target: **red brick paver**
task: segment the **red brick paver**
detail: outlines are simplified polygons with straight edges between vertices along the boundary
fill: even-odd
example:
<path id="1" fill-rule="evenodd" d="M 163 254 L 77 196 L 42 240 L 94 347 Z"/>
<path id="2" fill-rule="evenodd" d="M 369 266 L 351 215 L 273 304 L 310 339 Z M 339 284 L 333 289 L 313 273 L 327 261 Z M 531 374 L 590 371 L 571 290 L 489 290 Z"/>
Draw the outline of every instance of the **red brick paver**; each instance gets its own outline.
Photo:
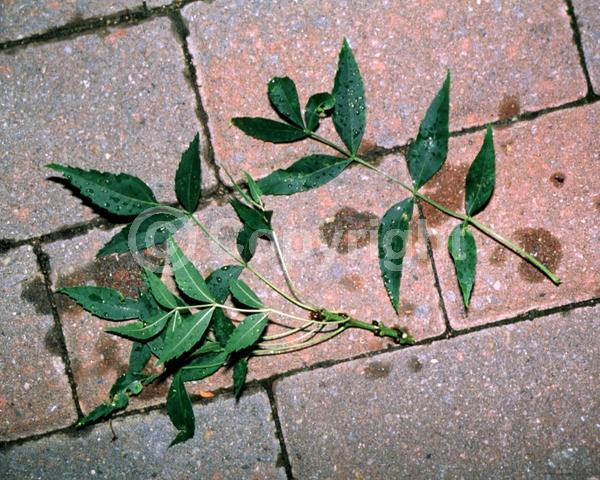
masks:
<path id="1" fill-rule="evenodd" d="M 311 93 L 331 90 L 342 37 L 348 37 L 364 77 L 368 104 L 368 127 L 364 138 L 365 144 L 390 147 L 404 143 L 416 135 L 419 122 L 432 98 L 441 85 L 447 68 L 453 73 L 451 129 L 455 130 L 575 100 L 586 95 L 586 85 L 572 37 L 565 3 L 560 0 L 540 2 L 481 2 L 453 1 L 442 4 L 434 1 L 389 2 L 379 1 L 339 2 L 335 1 L 265 2 L 237 0 L 233 2 L 194 3 L 183 10 L 191 31 L 190 46 L 198 72 L 201 92 L 209 119 L 217 160 L 235 173 L 241 167 L 262 175 L 275 166 L 286 165 L 299 155 L 295 146 L 272 146 L 246 137 L 228 123 L 233 116 L 273 115 L 266 97 L 266 83 L 273 76 L 290 76 L 297 82 L 301 99 L 305 102 Z"/>
<path id="2" fill-rule="evenodd" d="M 573 0 L 574 9 L 581 36 L 581 40 L 587 67 L 595 93 L 600 95 L 600 9 L 596 0 Z"/>

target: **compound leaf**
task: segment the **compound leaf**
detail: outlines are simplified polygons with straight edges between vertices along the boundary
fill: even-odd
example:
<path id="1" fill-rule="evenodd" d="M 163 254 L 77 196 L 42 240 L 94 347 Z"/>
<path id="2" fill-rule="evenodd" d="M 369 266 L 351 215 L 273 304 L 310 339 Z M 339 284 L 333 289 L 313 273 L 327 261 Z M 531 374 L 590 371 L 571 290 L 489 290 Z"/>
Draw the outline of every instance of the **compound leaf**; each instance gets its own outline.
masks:
<path id="1" fill-rule="evenodd" d="M 162 364 L 168 361 L 179 357 L 190 350 L 201 340 L 209 325 L 215 308 L 214 307 L 200 310 L 188 317 L 182 318 L 165 340 L 165 343 L 161 354 L 159 363 Z"/>
<path id="2" fill-rule="evenodd" d="M 139 317 L 139 312 L 138 301 L 133 299 L 126 298 L 119 292 L 111 288 L 94 286 L 78 286 L 62 288 L 57 291 L 68 296 L 86 310 L 98 317 L 115 321 L 120 321 Z"/>
<path id="3" fill-rule="evenodd" d="M 254 292 L 246 283 L 241 280 L 232 279 L 230 282 L 230 289 L 231 293 L 236 300 L 242 304 L 247 306 L 251 308 L 264 308 L 264 305 L 257 295 Z"/>
<path id="4" fill-rule="evenodd" d="M 175 190 L 177 198 L 180 204 L 190 213 L 194 212 L 198 204 L 201 193 L 201 171 L 199 145 L 199 134 L 197 133 L 182 156 L 175 177 Z"/>
<path id="5" fill-rule="evenodd" d="M 418 135 L 414 143 L 410 148 L 408 154 L 408 168 L 415 187 L 419 188 L 423 185 L 441 168 L 447 157 L 449 132 L 449 102 L 450 74 L 449 71 L 443 85 L 430 105 L 421 123 Z"/>
<path id="6" fill-rule="evenodd" d="M 352 154 L 356 154 L 360 145 L 364 133 L 366 122 L 366 112 L 364 88 L 360 72 L 352 51 L 346 39 L 344 39 L 338 61 L 338 67 L 335 78 L 332 93 L 335 100 L 335 105 L 332 118 L 336 131 L 346 146 Z"/>
<path id="7" fill-rule="evenodd" d="M 191 401 L 187 392 L 181 375 L 178 372 L 174 377 L 168 392 L 167 399 L 167 411 L 170 419 L 173 424 L 179 431 L 174 440 L 170 443 L 169 447 L 185 441 L 193 437 L 195 429 L 195 419 Z"/>
<path id="8" fill-rule="evenodd" d="M 482 210 L 488 202 L 492 195 L 495 183 L 495 155 L 492 128 L 488 126 L 482 147 L 470 167 L 466 177 L 465 194 L 465 210 L 467 215 L 471 216 Z"/>
<path id="9" fill-rule="evenodd" d="M 305 116 L 306 128 L 312 132 L 316 131 L 319 126 L 321 115 L 333 109 L 335 104 L 335 99 L 330 93 L 322 92 L 323 93 L 318 93 L 311 96 L 308 101 L 305 108 Z"/>
<path id="10" fill-rule="evenodd" d="M 203 277 L 189 259 L 184 254 L 173 238 L 168 239 L 168 250 L 173 272 L 177 285 L 183 293 L 196 300 L 203 303 L 215 303 L 212 297 Z"/>
<path id="11" fill-rule="evenodd" d="M 263 193 L 270 195 L 289 195 L 319 187 L 323 185 L 339 175 L 351 162 L 349 159 L 319 154 L 315 154 L 300 159 L 286 169 L 280 169 L 273 172 L 257 182 Z"/>
<path id="12" fill-rule="evenodd" d="M 265 118 L 255 117 L 236 117 L 231 120 L 232 124 L 241 130 L 246 134 L 252 137 L 263 141 L 275 143 L 288 143 L 297 141 L 306 138 L 307 136 L 303 129 L 298 127 L 281 122 Z"/>
<path id="13" fill-rule="evenodd" d="M 381 220 L 378 231 L 378 245 L 380 269 L 384 285 L 389 298 L 395 311 L 398 312 L 398 302 L 403 260 L 406 252 L 407 241 L 409 230 L 409 224 L 412 217 L 413 209 L 413 198 L 408 198 L 392 206 L 385 214 Z"/>
<path id="14" fill-rule="evenodd" d="M 105 332 L 114 334 L 133 340 L 142 341 L 146 341 L 160 334 L 164 329 L 173 312 L 160 312 L 146 321 L 137 321 L 122 326 L 105 329 Z"/>
<path id="15" fill-rule="evenodd" d="M 261 336 L 267 324 L 267 313 L 258 313 L 248 316 L 245 320 L 239 324 L 231 334 L 225 346 L 225 353 L 229 354 L 235 352 L 249 348 L 257 342 Z"/>
<path id="16" fill-rule="evenodd" d="M 88 170 L 52 163 L 48 167 L 63 174 L 65 178 L 95 205 L 113 214 L 121 216 L 132 216 L 137 215 L 147 209 L 157 206 L 157 202 L 151 189 L 139 178 L 126 174 L 115 174 L 93 170 Z"/>
<path id="17" fill-rule="evenodd" d="M 284 118 L 302 129 L 304 128 L 302 118 L 297 90 L 293 81 L 288 77 L 273 77 L 268 84 L 268 96 L 271 103 L 275 110 Z"/>
<path id="18" fill-rule="evenodd" d="M 474 237 L 465 224 L 459 224 L 454 228 L 449 237 L 448 249 L 454 264 L 459 285 L 462 295 L 465 307 L 468 308 L 474 284 L 476 271 L 476 245 Z"/>

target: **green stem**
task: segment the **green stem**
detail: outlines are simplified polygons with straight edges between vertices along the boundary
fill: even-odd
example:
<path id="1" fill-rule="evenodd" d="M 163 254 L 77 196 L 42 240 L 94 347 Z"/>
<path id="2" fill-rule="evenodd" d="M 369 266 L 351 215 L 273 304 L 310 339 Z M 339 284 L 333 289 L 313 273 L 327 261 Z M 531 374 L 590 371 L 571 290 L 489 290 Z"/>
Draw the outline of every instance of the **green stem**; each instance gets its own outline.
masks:
<path id="1" fill-rule="evenodd" d="M 351 160 L 356 162 L 381 175 L 409 192 L 415 197 L 427 203 L 433 207 L 452 217 L 469 223 L 486 235 L 521 257 L 533 265 L 546 275 L 554 284 L 559 285 L 562 281 L 534 256 L 513 242 L 505 238 L 483 223 L 474 218 L 447 208 L 431 198 L 417 191 L 413 187 L 390 175 L 355 155 L 349 153 L 326 139 L 315 134 L 310 134 L 311 138 L 340 152 Z"/>
<path id="2" fill-rule="evenodd" d="M 324 342 L 329 340 L 334 337 L 346 330 L 346 326 L 342 326 L 337 329 L 327 334 L 325 334 L 317 338 L 300 344 L 292 345 L 289 348 L 272 350 L 268 349 L 261 349 L 253 351 L 253 355 L 261 356 L 268 355 L 274 355 L 279 354 L 288 353 L 317 345 Z"/>

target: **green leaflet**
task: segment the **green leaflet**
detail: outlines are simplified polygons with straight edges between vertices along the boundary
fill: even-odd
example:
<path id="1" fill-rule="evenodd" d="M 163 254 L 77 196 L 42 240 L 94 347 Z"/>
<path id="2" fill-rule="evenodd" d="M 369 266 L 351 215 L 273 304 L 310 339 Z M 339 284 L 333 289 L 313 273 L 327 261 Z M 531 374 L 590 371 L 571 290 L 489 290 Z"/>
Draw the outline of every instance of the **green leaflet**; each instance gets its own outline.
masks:
<path id="1" fill-rule="evenodd" d="M 349 159 L 319 154 L 315 154 L 300 159 L 286 169 L 280 169 L 273 172 L 257 182 L 263 193 L 269 195 L 289 195 L 319 187 L 323 185 L 339 175 L 351 162 Z"/>
<path id="2" fill-rule="evenodd" d="M 230 203 L 243 224 L 246 225 L 256 231 L 264 233 L 271 231 L 272 229 L 271 225 L 272 211 L 262 211 L 248 206 L 236 199 L 232 199 Z"/>
<path id="3" fill-rule="evenodd" d="M 174 440 L 170 443 L 169 447 L 185 441 L 193 437 L 195 429 L 195 419 L 191 401 L 187 392 L 181 375 L 177 373 L 174 377 L 167 396 L 167 411 L 170 419 L 173 424 L 179 431 Z"/>
<path id="4" fill-rule="evenodd" d="M 468 308 L 475 280 L 477 256 L 475 239 L 465 224 L 459 224 L 453 230 L 450 235 L 448 244 L 449 252 L 453 260 L 460 289 L 462 294 L 465 307 Z"/>
<path id="5" fill-rule="evenodd" d="M 118 392 L 110 402 L 105 402 L 96 407 L 96 408 L 77 423 L 77 427 L 80 428 L 97 421 L 106 418 L 112 414 L 127 407 L 129 399 L 128 395 L 124 392 Z"/>
<path id="6" fill-rule="evenodd" d="M 319 126 L 321 115 L 333 109 L 335 104 L 335 99 L 330 93 L 322 92 L 323 93 L 318 93 L 311 96 L 308 101 L 305 108 L 305 121 L 307 129 L 313 132 L 317 130 Z"/>
<path id="7" fill-rule="evenodd" d="M 57 292 L 68 296 L 86 310 L 98 317 L 109 320 L 120 321 L 139 317 L 139 312 L 138 301 L 133 299 L 126 298 L 119 292 L 113 289 L 105 287 L 86 286 L 60 288 Z"/>
<path id="8" fill-rule="evenodd" d="M 246 134 L 254 138 L 268 142 L 277 143 L 288 143 L 297 141 L 306 138 L 307 136 L 303 129 L 281 122 L 265 118 L 255 117 L 238 117 L 231 120 L 232 124 L 241 130 Z"/>
<path id="9" fill-rule="evenodd" d="M 233 382 L 234 394 L 236 398 L 240 398 L 244 386 L 248 370 L 248 357 L 240 357 L 235 363 L 232 368 L 233 372 Z"/>
<path id="10" fill-rule="evenodd" d="M 495 181 L 495 155 L 492 129 L 488 125 L 482 147 L 470 167 L 466 177 L 465 194 L 465 208 L 467 215 L 471 216 L 477 213 L 483 209 L 491 197 L 494 189 Z"/>
<path id="11" fill-rule="evenodd" d="M 196 268 L 184 254 L 173 238 L 168 239 L 168 250 L 173 272 L 177 285 L 181 291 L 190 297 L 202 303 L 215 303 L 206 284 L 204 279 Z"/>
<path id="12" fill-rule="evenodd" d="M 430 105 L 421 123 L 416 141 L 411 146 L 408 153 L 408 168 L 416 190 L 423 186 L 441 167 L 447 158 L 449 131 L 449 103 L 450 73 L 449 71 L 443 85 Z"/>
<path id="13" fill-rule="evenodd" d="M 196 357 L 188 363 L 180 370 L 182 379 L 184 382 L 201 380 L 215 373 L 226 361 L 228 357 L 228 354 L 224 352 L 219 352 L 217 353 L 209 353 Z"/>
<path id="14" fill-rule="evenodd" d="M 105 332 L 115 334 L 132 340 L 145 341 L 150 339 L 160 334 L 166 325 L 173 312 L 161 312 L 150 318 L 147 322 L 139 321 L 133 322 L 122 326 L 105 329 Z"/>
<path id="15" fill-rule="evenodd" d="M 152 351 L 147 343 L 133 342 L 132 347 L 130 353 L 129 360 L 128 373 L 135 374 L 139 374 L 143 370 L 150 359 L 152 355 Z"/>
<path id="16" fill-rule="evenodd" d="M 244 171 L 244 176 L 245 176 L 251 198 L 257 205 L 262 205 L 262 198 L 261 200 L 262 193 L 260 188 L 250 174 Z"/>
<path id="17" fill-rule="evenodd" d="M 248 316 L 245 320 L 239 324 L 231 334 L 225 346 L 225 353 L 229 354 L 235 352 L 248 348 L 255 344 L 260 338 L 267 324 L 267 313 L 258 313 Z"/>
<path id="18" fill-rule="evenodd" d="M 163 244 L 171 235 L 184 226 L 189 217 L 183 215 L 177 216 L 170 212 L 165 212 L 159 207 L 147 210 L 137 217 L 133 222 L 129 224 L 112 237 L 100 250 L 97 254 L 98 257 L 106 256 L 115 253 L 123 253 L 140 251 L 150 247 Z"/>
<path id="19" fill-rule="evenodd" d="M 169 309 L 173 309 L 184 304 L 181 300 L 171 293 L 169 289 L 165 285 L 154 273 L 146 268 L 144 268 L 144 278 L 152 295 L 159 304 L 164 307 Z"/>
<path id="20" fill-rule="evenodd" d="M 297 91 L 294 82 L 288 77 L 273 77 L 268 84 L 268 96 L 271 103 L 274 108 L 283 118 L 301 128 L 304 128 Z"/>
<path id="21" fill-rule="evenodd" d="M 229 288 L 230 280 L 238 278 L 242 271 L 242 267 L 237 265 L 228 265 L 214 271 L 207 277 L 206 282 L 211 293 L 218 303 L 224 303 L 227 299 L 230 293 Z M 225 346 L 230 335 L 235 327 L 229 318 L 224 314 L 223 310 L 219 308 L 215 312 L 213 316 L 212 329 L 219 344 Z"/>
<path id="22" fill-rule="evenodd" d="M 236 240 L 236 244 L 238 252 L 240 256 L 245 262 L 249 262 L 252 258 L 256 250 L 258 236 L 259 237 L 259 233 L 254 230 L 247 225 L 244 225 L 239 232 Z"/>
<path id="23" fill-rule="evenodd" d="M 199 143 L 199 134 L 197 133 L 182 156 L 175 177 L 175 190 L 178 201 L 188 212 L 193 213 L 198 205 L 201 193 L 201 173 Z"/>
<path id="24" fill-rule="evenodd" d="M 163 349 L 160 357 L 159 364 L 162 364 L 175 358 L 177 358 L 191 350 L 201 339 L 209 326 L 215 307 L 206 309 L 202 309 L 190 316 L 182 319 L 170 334 L 167 335 Z"/>
<path id="25" fill-rule="evenodd" d="M 336 130 L 343 142 L 353 155 L 358 151 L 365 129 L 366 119 L 365 92 L 359 69 L 347 40 L 344 39 L 338 61 L 338 67 L 335 78 L 332 93 L 335 103 L 332 119 Z"/>
<path id="26" fill-rule="evenodd" d="M 157 202 L 151 189 L 139 178 L 126 174 L 115 174 L 93 170 L 87 170 L 51 163 L 48 167 L 63 174 L 66 179 L 74 186 L 79 189 L 81 194 L 91 200 L 93 204 L 113 214 L 121 216 L 134 216 L 149 208 L 157 206 Z"/>
<path id="27" fill-rule="evenodd" d="M 251 308 L 255 308 L 260 309 L 264 308 L 264 305 L 257 295 L 253 291 L 246 283 L 241 280 L 231 279 L 229 287 L 232 295 L 238 302 Z"/>
<path id="28" fill-rule="evenodd" d="M 378 245 L 380 269 L 385 288 L 395 311 L 398 312 L 398 302 L 403 260 L 405 255 L 409 230 L 409 224 L 412 217 L 413 207 L 413 198 L 408 198 L 392 206 L 385 214 L 380 223 L 378 231 Z"/>
<path id="29" fill-rule="evenodd" d="M 142 380 L 148 378 L 148 375 L 127 372 L 119 377 L 112 386 L 110 392 L 110 397 L 113 398 L 119 393 L 125 393 L 128 395 L 139 395 L 143 389 Z"/>

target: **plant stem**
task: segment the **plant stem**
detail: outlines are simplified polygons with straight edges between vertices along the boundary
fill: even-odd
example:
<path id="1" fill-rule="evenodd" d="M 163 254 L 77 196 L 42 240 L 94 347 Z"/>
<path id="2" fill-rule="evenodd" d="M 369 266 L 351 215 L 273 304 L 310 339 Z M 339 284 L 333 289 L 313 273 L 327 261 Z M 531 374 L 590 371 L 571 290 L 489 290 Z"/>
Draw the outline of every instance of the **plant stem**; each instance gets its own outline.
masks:
<path id="1" fill-rule="evenodd" d="M 273 230 L 271 230 L 271 237 L 284 277 L 287 285 L 290 291 L 294 298 L 300 302 L 303 302 L 296 289 L 294 285 L 288 270 L 286 264 L 276 232 Z"/>
<path id="2" fill-rule="evenodd" d="M 336 336 L 345 331 L 347 327 L 342 326 L 337 329 L 329 333 L 312 340 L 295 345 L 291 345 L 289 348 L 273 350 L 267 349 L 261 349 L 253 351 L 253 355 L 261 356 L 268 355 L 273 355 L 287 353 L 299 350 L 313 346 L 324 342 Z"/>
<path id="3" fill-rule="evenodd" d="M 435 208 L 452 217 L 469 223 L 486 235 L 521 257 L 533 265 L 546 275 L 554 284 L 559 285 L 561 282 L 560 278 L 552 272 L 541 262 L 531 254 L 516 244 L 497 233 L 490 227 L 472 217 L 447 208 L 431 198 L 419 192 L 411 186 L 392 176 L 383 171 L 361 158 L 348 152 L 326 139 L 315 134 L 310 134 L 311 138 L 338 151 L 350 159 L 362 165 L 379 174 L 408 191 L 415 197 L 427 203 Z"/>

